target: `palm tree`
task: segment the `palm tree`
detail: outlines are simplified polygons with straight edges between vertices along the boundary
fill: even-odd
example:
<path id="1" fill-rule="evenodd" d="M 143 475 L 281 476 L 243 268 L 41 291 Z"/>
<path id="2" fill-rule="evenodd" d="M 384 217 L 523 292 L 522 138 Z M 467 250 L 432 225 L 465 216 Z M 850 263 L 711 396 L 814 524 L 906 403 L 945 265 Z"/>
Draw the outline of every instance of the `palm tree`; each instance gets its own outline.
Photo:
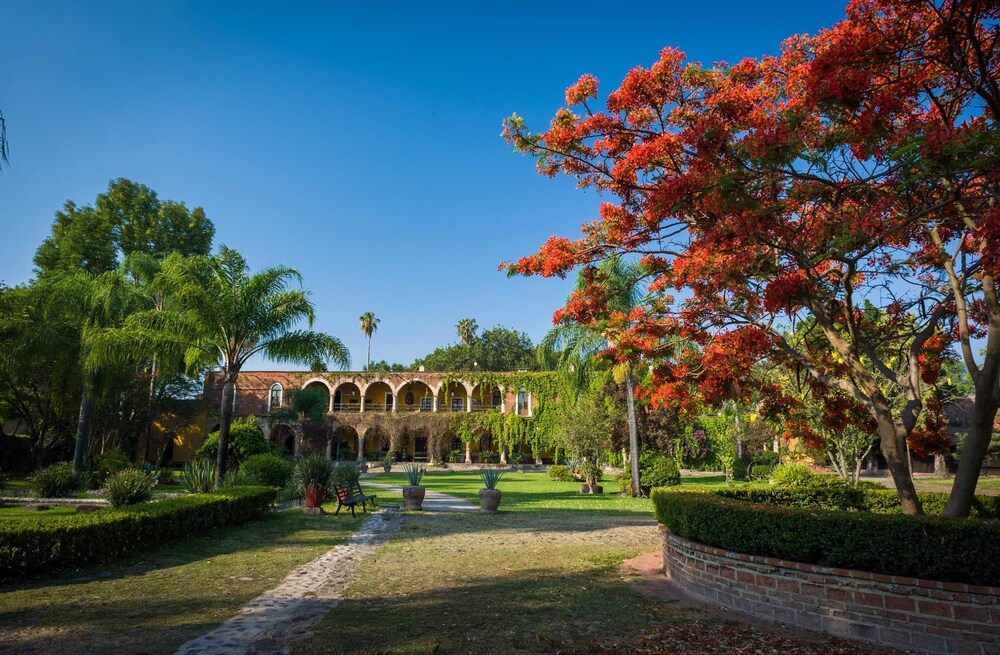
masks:
<path id="1" fill-rule="evenodd" d="M 371 343 L 372 336 L 377 330 L 380 319 L 376 318 L 373 312 L 368 311 L 363 314 L 359 317 L 359 326 L 362 332 L 367 337 L 367 354 L 365 371 L 369 370 L 371 361 L 370 357 Z"/>
<path id="2" fill-rule="evenodd" d="M 176 307 L 138 313 L 129 318 L 122 333 L 136 345 L 182 353 L 188 367 L 195 370 L 210 361 L 221 370 L 223 382 L 215 485 L 221 484 L 227 460 L 228 439 L 234 410 L 235 390 L 241 369 L 251 357 L 260 354 L 276 362 L 310 364 L 318 360 L 331 361 L 347 368 L 350 354 L 340 340 L 324 333 L 292 328 L 305 319 L 310 327 L 314 318 L 314 308 L 306 290 L 289 288 L 290 281 L 301 283 L 301 275 L 293 269 L 279 265 L 251 274 L 244 258 L 237 251 L 223 247 L 215 257 L 187 257 L 172 255 L 164 262 L 159 280 L 176 301 Z"/>
<path id="3" fill-rule="evenodd" d="M 555 351 L 557 358 L 557 366 L 579 399 L 584 394 L 594 366 L 596 353 L 616 345 L 619 335 L 615 330 L 603 325 L 585 326 L 575 323 L 565 323 L 552 329 L 541 342 L 539 354 Z M 608 309 L 627 314 L 640 303 L 642 295 L 641 281 L 642 273 L 638 266 L 627 263 L 616 255 L 598 265 L 598 271 L 608 288 Z M 634 398 L 636 379 L 635 374 L 637 362 L 631 361 L 614 367 L 613 372 L 615 380 L 625 385 L 626 393 L 632 494 L 637 496 L 641 494 L 639 475 L 638 440 Z M 582 272 L 577 278 L 577 289 L 581 289 L 586 283 Z"/>
<path id="4" fill-rule="evenodd" d="M 474 318 L 463 318 L 456 324 L 456 332 L 462 342 L 467 346 L 471 345 L 472 341 L 476 339 L 476 330 L 479 328 Z"/>

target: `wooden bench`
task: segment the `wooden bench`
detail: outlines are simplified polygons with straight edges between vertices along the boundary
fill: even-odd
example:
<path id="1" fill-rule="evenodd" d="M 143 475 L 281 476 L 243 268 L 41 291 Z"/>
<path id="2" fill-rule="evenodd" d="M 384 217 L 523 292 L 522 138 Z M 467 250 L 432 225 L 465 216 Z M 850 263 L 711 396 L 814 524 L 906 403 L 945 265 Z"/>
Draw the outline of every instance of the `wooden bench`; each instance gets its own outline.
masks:
<path id="1" fill-rule="evenodd" d="M 360 504 L 366 513 L 365 503 L 367 502 L 367 497 L 360 495 L 356 495 L 353 490 L 351 485 L 337 485 L 335 488 L 338 504 L 335 514 L 338 514 L 342 507 L 348 507 L 351 509 L 352 517 L 355 516 L 355 507 Z"/>

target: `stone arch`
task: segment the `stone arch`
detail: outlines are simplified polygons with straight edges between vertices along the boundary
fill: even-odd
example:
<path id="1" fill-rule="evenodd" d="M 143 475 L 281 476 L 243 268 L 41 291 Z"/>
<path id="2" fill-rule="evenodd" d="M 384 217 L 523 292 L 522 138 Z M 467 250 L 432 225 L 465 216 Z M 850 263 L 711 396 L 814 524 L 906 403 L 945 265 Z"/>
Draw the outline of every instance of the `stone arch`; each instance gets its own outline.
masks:
<path id="1" fill-rule="evenodd" d="M 327 402 L 326 401 L 327 412 L 331 411 L 332 403 L 332 393 L 331 388 L 328 382 L 322 379 L 317 378 L 308 382 L 303 386 L 303 390 L 313 388 L 323 389 L 325 391 Z"/>
<path id="2" fill-rule="evenodd" d="M 414 379 L 403 383 L 396 392 L 397 398 L 397 405 L 398 411 L 431 411 L 433 407 L 434 390 L 426 383 L 420 380 Z"/>
<path id="3" fill-rule="evenodd" d="M 438 395 L 438 407 L 439 411 L 466 411 L 470 394 L 470 385 L 463 382 L 453 381 L 446 384 L 442 383 L 439 388 Z"/>
<path id="4" fill-rule="evenodd" d="M 395 395 L 395 391 L 391 385 L 385 381 L 380 380 L 372 382 L 365 387 L 363 391 L 365 402 L 365 411 L 392 411 L 393 407 L 393 398 Z"/>
<path id="5" fill-rule="evenodd" d="M 355 383 L 351 381 L 342 381 L 335 386 L 332 393 L 331 403 L 332 411 L 360 412 L 360 400 L 362 396 L 361 388 Z"/>
<path id="6" fill-rule="evenodd" d="M 504 395 L 501 385 L 490 385 L 478 384 L 473 387 L 471 395 L 472 399 L 472 407 L 474 411 L 478 411 L 501 410 L 503 406 Z"/>
<path id="7" fill-rule="evenodd" d="M 338 423 L 334 429 L 332 435 L 332 455 L 334 459 L 355 459 L 350 455 L 357 452 L 358 436 L 358 431 L 351 425 L 343 423 Z"/>

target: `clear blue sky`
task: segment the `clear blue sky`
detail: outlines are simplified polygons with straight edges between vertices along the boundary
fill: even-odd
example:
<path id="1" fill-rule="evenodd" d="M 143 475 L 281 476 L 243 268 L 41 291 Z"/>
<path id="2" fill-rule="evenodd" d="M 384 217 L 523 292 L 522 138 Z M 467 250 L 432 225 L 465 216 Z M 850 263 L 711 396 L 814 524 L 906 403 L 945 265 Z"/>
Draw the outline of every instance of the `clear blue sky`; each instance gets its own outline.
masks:
<path id="1" fill-rule="evenodd" d="M 0 107 L 7 119 L 12 161 L 0 175 L 0 280 L 13 285 L 32 278 L 32 256 L 65 199 L 90 204 L 115 176 L 146 183 L 163 197 L 203 207 L 218 229 L 216 242 L 242 250 L 255 268 L 280 262 L 300 269 L 317 306 L 317 328 L 341 337 L 351 350 L 356 368 L 364 364 L 365 346 L 356 318 L 367 310 L 383 319 L 372 345 L 372 358 L 406 363 L 456 338 L 453 325 L 462 317 L 473 316 L 482 328 L 502 323 L 541 339 L 570 287 L 570 281 L 507 278 L 496 269 L 499 262 L 533 252 L 550 234 L 577 235 L 581 222 L 595 217 L 600 197 L 577 190 L 571 181 L 538 177 L 530 160 L 512 152 L 499 136 L 502 119 L 515 111 L 541 129 L 563 102 L 563 90 L 585 72 L 597 75 L 605 96 L 633 66 L 652 64 L 662 47 L 673 44 L 704 63 L 774 53 L 784 37 L 830 25 L 842 15 L 845 2 L 582 2 L 422 3 L 83 2 L 5 1 L 0 8 Z"/>

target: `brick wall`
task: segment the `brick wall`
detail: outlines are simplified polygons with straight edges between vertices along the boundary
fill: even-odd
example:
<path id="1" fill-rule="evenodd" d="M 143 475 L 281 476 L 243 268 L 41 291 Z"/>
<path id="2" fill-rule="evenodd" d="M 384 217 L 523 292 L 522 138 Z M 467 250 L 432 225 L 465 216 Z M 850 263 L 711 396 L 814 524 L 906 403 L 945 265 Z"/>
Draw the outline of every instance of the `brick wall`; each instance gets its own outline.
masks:
<path id="1" fill-rule="evenodd" d="M 1000 588 L 941 582 L 817 566 L 725 551 L 687 540 L 670 533 L 662 524 L 664 568 L 667 576 L 692 597 L 709 604 L 794 626 L 915 652 L 940 654 L 1000 655 Z"/>

